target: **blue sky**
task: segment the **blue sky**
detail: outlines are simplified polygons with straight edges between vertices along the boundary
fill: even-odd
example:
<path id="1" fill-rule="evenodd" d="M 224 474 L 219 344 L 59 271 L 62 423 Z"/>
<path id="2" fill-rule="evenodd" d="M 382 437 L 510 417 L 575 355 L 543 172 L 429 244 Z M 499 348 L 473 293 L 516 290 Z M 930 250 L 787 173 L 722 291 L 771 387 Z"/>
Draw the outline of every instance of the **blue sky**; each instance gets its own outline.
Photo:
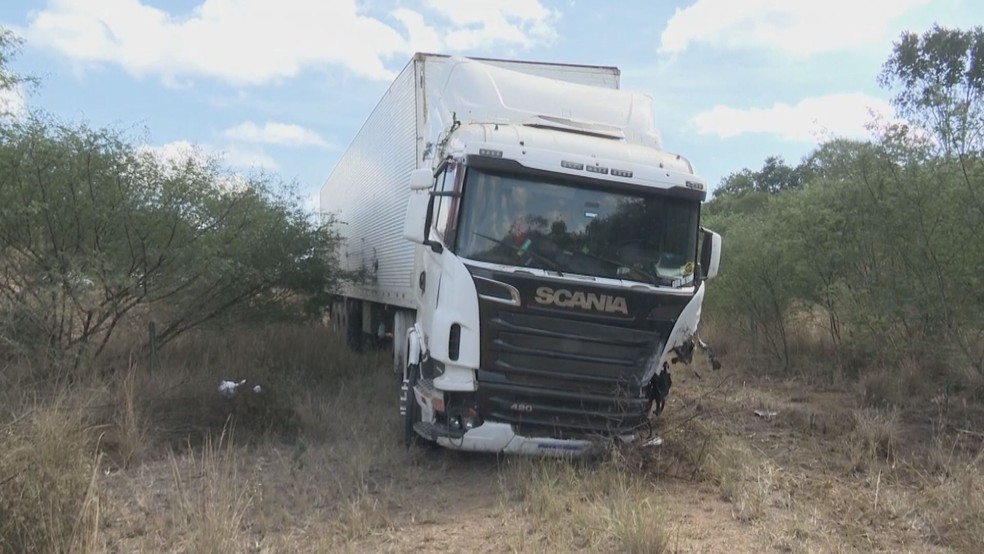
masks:
<path id="1" fill-rule="evenodd" d="M 186 151 L 192 143 L 204 151 L 223 154 L 228 165 L 241 169 L 261 167 L 298 182 L 303 195 L 314 195 L 391 80 L 415 51 L 617 66 L 622 70 L 622 88 L 645 91 L 657 99 L 657 123 L 666 149 L 686 155 L 713 186 L 733 170 L 760 166 L 766 156 L 778 154 L 795 163 L 826 136 L 864 137 L 871 112 L 893 119 L 888 93 L 878 88 L 875 77 L 901 31 L 923 32 L 935 22 L 955 28 L 984 24 L 984 3 L 979 0 L 663 0 L 594 1 L 580 0 L 111 0 L 5 0 L 0 6 L 0 23 L 27 41 L 11 68 L 41 78 L 38 89 L 0 99 L 10 112 L 40 109 L 67 120 L 123 129 L 135 140 L 166 153 Z"/>

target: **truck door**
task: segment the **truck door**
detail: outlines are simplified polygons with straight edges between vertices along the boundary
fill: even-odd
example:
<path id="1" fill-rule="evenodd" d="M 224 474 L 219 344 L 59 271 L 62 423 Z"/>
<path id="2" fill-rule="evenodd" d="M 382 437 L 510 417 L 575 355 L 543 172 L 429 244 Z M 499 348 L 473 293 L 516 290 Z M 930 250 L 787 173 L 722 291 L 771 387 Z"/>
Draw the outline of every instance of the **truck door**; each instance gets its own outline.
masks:
<path id="1" fill-rule="evenodd" d="M 441 280 L 446 277 L 447 258 L 454 255 L 449 249 L 453 246 L 463 171 L 459 171 L 459 166 L 455 163 L 448 163 L 436 176 L 433 192 L 434 196 L 430 220 L 429 239 L 441 243 L 442 247 L 439 252 L 424 246 L 417 277 L 418 305 L 418 320 L 425 335 L 425 346 L 430 350 L 430 340 L 447 340 L 447 337 L 431 337 L 433 326 L 433 315 L 441 303 L 440 288 Z"/>

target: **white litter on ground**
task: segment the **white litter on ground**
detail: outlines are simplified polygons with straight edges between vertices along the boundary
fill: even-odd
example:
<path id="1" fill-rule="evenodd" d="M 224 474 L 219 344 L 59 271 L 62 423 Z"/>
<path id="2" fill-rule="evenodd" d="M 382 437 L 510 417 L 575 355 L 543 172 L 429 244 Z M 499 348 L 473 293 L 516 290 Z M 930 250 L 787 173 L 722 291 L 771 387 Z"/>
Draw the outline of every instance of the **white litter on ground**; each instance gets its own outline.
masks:
<path id="1" fill-rule="evenodd" d="M 662 438 L 658 436 L 656 436 L 644 442 L 642 446 L 649 447 L 655 447 L 662 446 L 664 442 Z"/>
<path id="2" fill-rule="evenodd" d="M 246 383 L 245 379 L 238 382 L 227 380 L 223 380 L 219 382 L 218 390 L 219 394 L 225 398 L 230 399 L 234 397 L 238 387 Z"/>

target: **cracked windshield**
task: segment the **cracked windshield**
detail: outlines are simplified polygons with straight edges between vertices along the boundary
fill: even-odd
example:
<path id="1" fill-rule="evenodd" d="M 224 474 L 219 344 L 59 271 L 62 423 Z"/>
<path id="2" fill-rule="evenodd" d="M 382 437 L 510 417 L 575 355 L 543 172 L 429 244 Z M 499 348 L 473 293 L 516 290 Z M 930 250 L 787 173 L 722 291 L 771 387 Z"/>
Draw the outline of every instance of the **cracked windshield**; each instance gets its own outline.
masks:
<path id="1" fill-rule="evenodd" d="M 574 186 L 563 181 L 502 174 L 469 169 L 464 190 L 464 208 L 457 238 L 457 253 L 461 256 L 479 261 L 617 279 L 625 279 L 665 286 L 683 286 L 692 284 L 696 246 L 698 203 L 654 194 L 616 193 Z"/>

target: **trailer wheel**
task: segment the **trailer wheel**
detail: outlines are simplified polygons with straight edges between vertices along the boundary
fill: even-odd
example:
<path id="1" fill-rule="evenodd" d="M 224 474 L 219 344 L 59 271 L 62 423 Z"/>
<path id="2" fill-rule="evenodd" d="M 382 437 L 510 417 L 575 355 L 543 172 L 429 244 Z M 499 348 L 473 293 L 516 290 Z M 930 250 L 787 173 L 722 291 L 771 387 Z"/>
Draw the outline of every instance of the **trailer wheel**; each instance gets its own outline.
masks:
<path id="1" fill-rule="evenodd" d="M 330 309 L 330 328 L 333 333 L 340 334 L 342 330 L 343 316 L 342 309 L 343 303 L 335 299 L 331 304 Z"/>
<path id="2" fill-rule="evenodd" d="M 345 308 L 345 322 L 346 344 L 351 351 L 356 352 L 361 352 L 363 344 L 362 319 L 362 302 L 347 300 Z"/>

